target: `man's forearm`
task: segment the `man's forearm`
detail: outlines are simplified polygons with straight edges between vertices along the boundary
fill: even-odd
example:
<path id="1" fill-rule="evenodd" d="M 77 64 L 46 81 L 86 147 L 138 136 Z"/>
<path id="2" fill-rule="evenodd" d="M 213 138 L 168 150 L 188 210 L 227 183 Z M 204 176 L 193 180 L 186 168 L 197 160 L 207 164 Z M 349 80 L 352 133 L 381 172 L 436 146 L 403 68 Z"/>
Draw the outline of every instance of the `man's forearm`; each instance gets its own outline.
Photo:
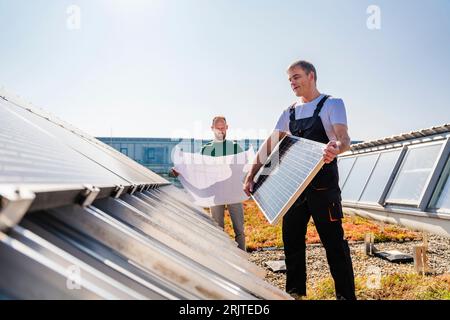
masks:
<path id="1" fill-rule="evenodd" d="M 259 171 L 263 164 L 261 162 L 259 158 L 259 156 L 258 154 L 255 161 L 252 165 L 247 175 L 247 179 L 249 180 L 254 178 L 257 172 Z"/>
<path id="2" fill-rule="evenodd" d="M 337 140 L 336 144 L 337 144 L 339 150 L 339 154 L 343 153 L 349 150 L 350 150 L 350 146 L 351 142 L 350 138 L 348 136 L 346 137 L 341 137 L 341 138 Z"/>
<path id="3" fill-rule="evenodd" d="M 335 143 L 338 150 L 337 154 L 340 154 L 350 150 L 351 139 L 349 137 L 347 125 L 340 124 L 336 124 L 332 126 L 336 135 L 336 139 Z"/>

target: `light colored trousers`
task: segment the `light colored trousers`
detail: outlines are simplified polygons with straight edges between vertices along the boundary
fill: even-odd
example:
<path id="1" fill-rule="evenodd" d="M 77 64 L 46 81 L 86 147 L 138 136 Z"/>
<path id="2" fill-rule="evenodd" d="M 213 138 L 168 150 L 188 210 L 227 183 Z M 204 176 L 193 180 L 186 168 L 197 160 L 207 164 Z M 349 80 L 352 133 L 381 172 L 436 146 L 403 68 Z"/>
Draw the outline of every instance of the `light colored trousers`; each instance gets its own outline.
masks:
<path id="1" fill-rule="evenodd" d="M 242 203 L 235 203 L 233 204 L 228 204 L 226 205 L 230 214 L 232 222 L 235 235 L 235 240 L 238 244 L 239 249 L 246 250 L 245 245 L 244 222 L 244 212 Z M 224 219 L 225 205 L 218 205 L 210 208 L 212 217 L 218 224 L 223 230 L 224 227 Z"/>

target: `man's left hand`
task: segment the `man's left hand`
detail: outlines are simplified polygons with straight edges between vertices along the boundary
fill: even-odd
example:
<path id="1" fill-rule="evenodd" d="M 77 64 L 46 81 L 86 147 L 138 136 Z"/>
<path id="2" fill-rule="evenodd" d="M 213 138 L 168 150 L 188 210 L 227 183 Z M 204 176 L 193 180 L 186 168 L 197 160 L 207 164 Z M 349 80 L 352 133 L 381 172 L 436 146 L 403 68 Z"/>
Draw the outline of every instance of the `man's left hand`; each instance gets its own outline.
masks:
<path id="1" fill-rule="evenodd" d="M 336 157 L 339 153 L 339 151 L 340 151 L 336 141 L 330 141 L 326 146 L 323 151 L 323 159 L 326 164 L 331 163 Z"/>

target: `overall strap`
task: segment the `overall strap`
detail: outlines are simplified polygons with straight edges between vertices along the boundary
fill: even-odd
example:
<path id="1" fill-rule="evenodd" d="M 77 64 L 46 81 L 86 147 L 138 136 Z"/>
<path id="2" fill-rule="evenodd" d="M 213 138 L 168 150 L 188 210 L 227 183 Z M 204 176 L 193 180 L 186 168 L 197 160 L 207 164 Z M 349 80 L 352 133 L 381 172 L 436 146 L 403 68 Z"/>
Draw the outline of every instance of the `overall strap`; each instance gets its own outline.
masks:
<path id="1" fill-rule="evenodd" d="M 326 100 L 330 97 L 329 95 L 325 95 L 319 102 L 317 105 L 313 115 L 313 117 L 317 117 L 319 114 Z"/>
<path id="2" fill-rule="evenodd" d="M 296 103 L 295 103 L 289 107 L 290 119 L 290 121 L 295 121 L 295 107 Z"/>

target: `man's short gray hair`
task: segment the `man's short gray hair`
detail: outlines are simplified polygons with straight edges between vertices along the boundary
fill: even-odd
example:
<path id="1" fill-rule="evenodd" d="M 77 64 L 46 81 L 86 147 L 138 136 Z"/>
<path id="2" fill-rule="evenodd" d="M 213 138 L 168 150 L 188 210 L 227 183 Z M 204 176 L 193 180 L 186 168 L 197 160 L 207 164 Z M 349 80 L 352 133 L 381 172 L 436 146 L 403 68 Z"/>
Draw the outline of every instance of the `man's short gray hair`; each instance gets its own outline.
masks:
<path id="1" fill-rule="evenodd" d="M 307 61 L 303 60 L 293 62 L 291 65 L 290 64 L 287 70 L 291 70 L 296 67 L 299 67 L 303 69 L 308 76 L 311 72 L 314 72 L 314 78 L 316 83 L 317 81 L 317 73 L 315 68 L 313 64 Z"/>
<path id="2" fill-rule="evenodd" d="M 226 125 L 227 121 L 226 123 L 226 118 L 224 116 L 220 115 L 219 116 L 215 116 L 212 121 L 212 126 L 214 126 L 217 121 L 223 121 Z"/>

